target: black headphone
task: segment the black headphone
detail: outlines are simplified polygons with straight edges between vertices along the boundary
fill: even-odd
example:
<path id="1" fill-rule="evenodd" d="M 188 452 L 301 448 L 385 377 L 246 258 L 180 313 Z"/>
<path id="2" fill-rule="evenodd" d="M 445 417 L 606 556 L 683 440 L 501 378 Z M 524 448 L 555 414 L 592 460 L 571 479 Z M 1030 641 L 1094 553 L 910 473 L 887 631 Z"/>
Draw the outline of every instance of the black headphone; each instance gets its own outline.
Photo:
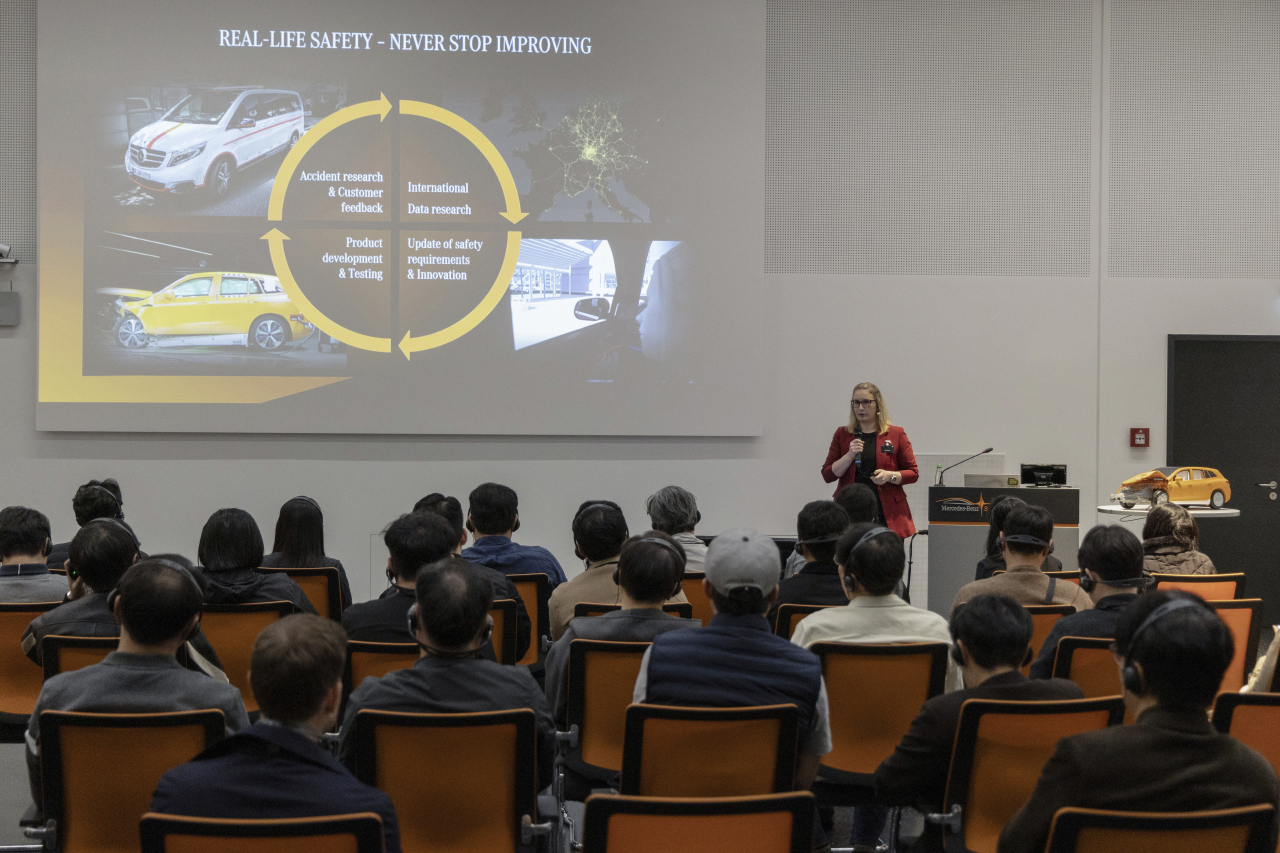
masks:
<path id="1" fill-rule="evenodd" d="M 1092 592 L 1098 584 L 1119 588 L 1135 587 L 1143 589 L 1150 584 L 1151 579 L 1147 577 L 1124 578 L 1107 580 L 1108 579 L 1095 580 L 1087 576 L 1083 567 L 1080 571 L 1080 579 L 1079 584 L 1082 590 L 1088 593 Z"/>
<path id="2" fill-rule="evenodd" d="M 1201 606 L 1198 601 L 1180 597 L 1165 602 L 1154 609 L 1139 625 L 1130 638 L 1127 651 L 1121 671 L 1121 680 L 1124 688 L 1135 695 L 1141 695 L 1146 687 L 1141 673 L 1132 661 L 1132 653 L 1141 634 L 1151 625 L 1168 614 L 1181 609 Z"/>
<path id="3" fill-rule="evenodd" d="M 306 496 L 300 495 L 290 499 L 291 500 L 299 500 L 307 502 L 313 506 L 317 511 L 323 513 L 318 503 L 313 498 Z"/>
<path id="4" fill-rule="evenodd" d="M 417 618 L 418 606 L 416 602 L 411 605 L 407 613 L 407 627 L 410 635 L 421 648 L 438 657 L 461 659 L 471 657 L 480 657 L 479 649 L 463 652 L 441 650 L 422 642 L 417 635 Z M 482 646 L 491 639 L 494 625 L 491 616 L 486 616 L 487 622 L 484 634 L 479 645 Z"/>
<path id="5" fill-rule="evenodd" d="M 467 515 L 464 524 L 465 529 L 473 535 L 477 532 L 471 517 L 470 507 L 468 507 Z M 511 529 L 512 534 L 520 529 L 520 522 L 517 508 L 513 526 Z"/>
<path id="6" fill-rule="evenodd" d="M 797 539 L 794 548 L 796 554 L 801 553 L 802 546 L 814 544 L 820 544 L 837 541 L 841 538 L 842 533 L 837 533 L 806 539 Z"/>
<path id="7" fill-rule="evenodd" d="M 672 598 L 681 592 L 687 564 L 687 555 L 681 553 L 681 551 L 669 542 L 658 537 L 642 537 L 634 544 L 645 543 L 655 543 L 675 554 L 679 559 L 679 572 L 671 592 L 668 598 Z M 614 585 L 620 587 L 620 564 L 615 568 L 612 577 Z"/>
<path id="8" fill-rule="evenodd" d="M 887 533 L 894 532 L 887 527 L 879 526 L 871 529 L 861 537 L 850 550 L 850 557 L 869 540 L 877 536 Z M 843 582 L 846 587 L 853 588 L 856 580 L 853 576 L 852 568 L 846 565 Z"/>
<path id="9" fill-rule="evenodd" d="M 593 509 L 598 508 L 609 510 L 615 510 L 620 512 L 619 508 L 611 504 L 603 502 L 594 502 L 584 506 L 575 513 L 571 526 L 575 526 L 579 518 L 585 513 Z M 575 542 L 575 555 L 581 559 L 585 560 L 587 559 Z M 629 530 L 624 530 L 624 540 L 629 537 Z M 617 585 L 616 570 L 615 571 L 615 585 Z"/>
<path id="10" fill-rule="evenodd" d="M 108 495 L 112 502 L 116 505 L 118 516 L 123 518 L 123 502 L 116 494 L 103 485 L 97 484 L 93 484 L 82 487 L 82 491 L 91 491 L 95 490 L 100 491 Z M 118 483 L 113 479 L 101 481 L 104 483 L 112 483 L 118 487 Z"/>
<path id="11" fill-rule="evenodd" d="M 1054 549 L 1054 544 L 1050 541 L 1047 542 L 1037 537 L 1027 534 L 1015 534 L 1007 535 L 1001 534 L 997 539 L 996 548 L 1001 549 L 1004 543 L 1010 543 L 1032 545 L 1045 549 L 1052 553 Z"/>
<path id="12" fill-rule="evenodd" d="M 177 571 L 186 578 L 196 592 L 200 605 L 197 610 L 197 617 L 196 626 L 198 626 L 203 603 L 204 593 L 191 571 L 185 566 L 175 561 L 163 558 L 149 558 Z M 108 611 L 114 613 L 115 604 L 119 596 L 119 591 L 118 587 L 108 593 L 107 604 Z"/>
<path id="13" fill-rule="evenodd" d="M 953 642 L 950 652 L 951 660 L 958 666 L 965 666 L 965 657 L 957 643 Z M 1029 642 L 1021 666 L 1026 666 L 1032 662 L 1033 658 L 1033 653 Z"/>
<path id="14" fill-rule="evenodd" d="M 128 533 L 135 547 L 135 554 L 141 554 L 140 543 L 136 535 L 129 526 L 117 519 L 104 517 L 85 522 L 87 527 L 90 524 L 100 523 L 114 526 Z M 68 565 L 67 572 L 69 580 L 76 580 L 80 574 L 77 570 Z M 109 609 L 113 604 L 114 599 L 109 599 L 108 603 Z M 203 599 L 203 592 L 201 596 Z"/>

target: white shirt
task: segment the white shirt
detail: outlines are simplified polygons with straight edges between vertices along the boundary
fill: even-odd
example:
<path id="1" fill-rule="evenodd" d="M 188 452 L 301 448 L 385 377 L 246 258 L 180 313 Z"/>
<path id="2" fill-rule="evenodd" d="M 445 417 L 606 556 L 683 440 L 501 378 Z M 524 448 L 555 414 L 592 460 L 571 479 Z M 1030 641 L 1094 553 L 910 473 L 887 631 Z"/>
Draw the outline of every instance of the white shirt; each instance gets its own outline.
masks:
<path id="1" fill-rule="evenodd" d="M 934 642 L 952 643 L 947 621 L 941 615 L 910 605 L 897 595 L 859 596 L 843 607 L 828 608 L 809 615 L 798 623 L 792 636 L 792 642 L 806 649 L 817 642 L 833 642 L 867 644 L 891 643 Z M 960 674 L 948 655 L 946 691 L 950 692 L 961 687 Z"/>
<path id="2" fill-rule="evenodd" d="M 686 555 L 686 571 L 704 571 L 707 546 L 691 532 L 676 533 L 672 538 L 684 548 Z"/>

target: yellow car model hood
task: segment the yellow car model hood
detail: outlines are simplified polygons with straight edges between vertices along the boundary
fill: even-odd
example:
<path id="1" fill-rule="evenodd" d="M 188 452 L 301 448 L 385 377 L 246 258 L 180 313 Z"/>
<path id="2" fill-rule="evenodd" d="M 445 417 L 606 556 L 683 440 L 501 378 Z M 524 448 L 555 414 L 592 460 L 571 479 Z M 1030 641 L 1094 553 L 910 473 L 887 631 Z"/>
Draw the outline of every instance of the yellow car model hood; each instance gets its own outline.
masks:
<path id="1" fill-rule="evenodd" d="M 123 288 L 100 288 L 95 291 L 101 295 L 115 296 L 134 299 L 144 299 L 153 295 L 153 291 Z"/>
<path id="2" fill-rule="evenodd" d="M 1166 474 L 1158 470 L 1151 470 L 1130 478 L 1123 481 L 1122 486 L 1129 486 L 1138 484 L 1144 481 L 1156 479 L 1161 480 L 1168 480 Z"/>

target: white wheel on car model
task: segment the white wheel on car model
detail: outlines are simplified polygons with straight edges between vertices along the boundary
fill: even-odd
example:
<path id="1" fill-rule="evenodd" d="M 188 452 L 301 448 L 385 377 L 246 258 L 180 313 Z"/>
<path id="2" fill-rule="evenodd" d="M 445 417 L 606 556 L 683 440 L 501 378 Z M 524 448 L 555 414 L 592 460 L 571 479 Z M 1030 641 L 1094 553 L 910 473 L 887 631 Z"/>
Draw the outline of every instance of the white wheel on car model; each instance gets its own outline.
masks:
<path id="1" fill-rule="evenodd" d="M 131 315 L 125 318 L 118 327 L 116 335 L 118 343 L 125 348 L 138 348 L 145 347 L 148 342 L 147 335 L 141 320 Z"/>
<path id="2" fill-rule="evenodd" d="M 1215 509 L 1221 509 L 1225 502 L 1225 497 L 1222 491 L 1216 489 L 1212 494 L 1209 502 L 1211 507 Z"/>
<path id="3" fill-rule="evenodd" d="M 1159 506 L 1169 503 L 1169 498 L 1168 493 L 1164 491 L 1158 490 L 1153 493 L 1151 504 L 1154 506 Z"/>
<path id="4" fill-rule="evenodd" d="M 252 347 L 263 350 L 272 351 L 280 348 L 289 338 L 289 332 L 278 317 L 266 316 L 255 320 L 249 331 L 249 342 Z"/>
<path id="5" fill-rule="evenodd" d="M 295 146 L 299 139 L 299 134 L 295 131 L 291 136 L 287 150 L 291 150 Z"/>
<path id="6" fill-rule="evenodd" d="M 215 164 L 208 178 L 208 186 L 213 195 L 219 198 L 224 198 L 229 194 L 232 182 L 233 168 L 231 161 L 227 159 L 222 159 Z"/>

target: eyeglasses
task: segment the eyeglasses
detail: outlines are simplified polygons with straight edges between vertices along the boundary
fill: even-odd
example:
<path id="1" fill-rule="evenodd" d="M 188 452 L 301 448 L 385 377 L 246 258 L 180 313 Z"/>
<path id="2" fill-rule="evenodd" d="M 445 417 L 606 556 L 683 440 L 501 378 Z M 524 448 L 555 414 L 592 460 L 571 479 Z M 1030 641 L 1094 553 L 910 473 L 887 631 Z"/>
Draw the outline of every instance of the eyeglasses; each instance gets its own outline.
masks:
<path id="1" fill-rule="evenodd" d="M 870 406 L 875 404 L 875 400 L 858 400 L 854 399 L 856 400 L 851 400 L 851 404 L 856 407 L 865 406 Z"/>

